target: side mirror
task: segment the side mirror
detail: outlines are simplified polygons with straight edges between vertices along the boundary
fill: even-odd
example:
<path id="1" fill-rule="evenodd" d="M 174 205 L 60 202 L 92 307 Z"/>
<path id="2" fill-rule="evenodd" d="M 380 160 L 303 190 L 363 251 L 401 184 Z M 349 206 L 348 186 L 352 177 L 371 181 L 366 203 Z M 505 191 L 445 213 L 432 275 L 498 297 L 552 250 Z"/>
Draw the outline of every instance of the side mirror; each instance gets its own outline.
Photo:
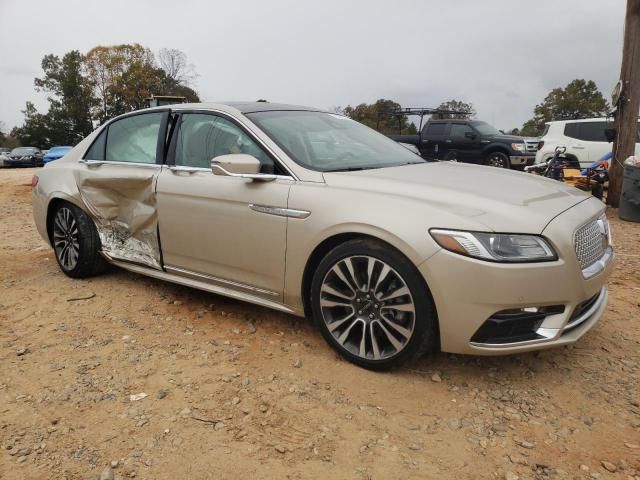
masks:
<path id="1" fill-rule="evenodd" d="M 465 132 L 464 136 L 466 137 L 464 138 L 468 138 L 472 140 L 473 140 L 477 137 L 476 133 L 472 132 Z"/>
<path id="2" fill-rule="evenodd" d="M 260 163 L 258 159 L 248 154 L 238 153 L 240 154 L 228 154 L 215 157 L 211 160 L 211 168 L 214 175 L 225 176 L 250 179 L 250 180 L 266 182 L 275 180 L 278 176 L 260 173 Z"/>

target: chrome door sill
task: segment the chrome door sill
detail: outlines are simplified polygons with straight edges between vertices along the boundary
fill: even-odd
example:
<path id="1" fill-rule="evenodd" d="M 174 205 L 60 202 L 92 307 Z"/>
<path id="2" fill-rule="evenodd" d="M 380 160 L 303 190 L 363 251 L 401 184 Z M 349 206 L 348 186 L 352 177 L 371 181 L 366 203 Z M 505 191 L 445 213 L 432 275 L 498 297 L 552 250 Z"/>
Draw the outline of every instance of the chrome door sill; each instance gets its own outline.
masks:
<path id="1" fill-rule="evenodd" d="M 298 315 L 292 308 L 277 301 L 263 298 L 254 294 L 243 291 L 239 291 L 231 286 L 223 286 L 182 274 L 161 271 L 131 263 L 110 259 L 110 263 L 126 270 L 159 279 L 213 293 L 259 305 L 291 314 Z"/>

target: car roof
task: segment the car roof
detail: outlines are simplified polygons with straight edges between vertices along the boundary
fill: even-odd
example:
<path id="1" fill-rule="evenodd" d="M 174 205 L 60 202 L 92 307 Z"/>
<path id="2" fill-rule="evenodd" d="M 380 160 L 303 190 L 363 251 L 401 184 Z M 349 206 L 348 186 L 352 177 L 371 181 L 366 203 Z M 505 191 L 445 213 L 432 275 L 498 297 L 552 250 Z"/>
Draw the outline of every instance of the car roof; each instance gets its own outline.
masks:
<path id="1" fill-rule="evenodd" d="M 612 118 L 602 117 L 596 117 L 592 118 L 570 119 L 559 120 L 546 122 L 544 123 L 552 126 L 552 124 L 575 123 L 591 122 L 596 121 L 612 122 L 613 120 Z"/>
<path id="2" fill-rule="evenodd" d="M 251 113 L 269 111 L 305 111 L 326 112 L 326 110 L 317 108 L 304 106 L 266 102 L 253 102 L 230 101 L 226 102 L 212 102 L 192 103 L 178 104 L 155 108 L 161 109 L 169 107 L 173 110 L 189 110 L 193 109 L 210 110 L 220 110 L 229 112 L 231 109 L 244 114 Z"/>

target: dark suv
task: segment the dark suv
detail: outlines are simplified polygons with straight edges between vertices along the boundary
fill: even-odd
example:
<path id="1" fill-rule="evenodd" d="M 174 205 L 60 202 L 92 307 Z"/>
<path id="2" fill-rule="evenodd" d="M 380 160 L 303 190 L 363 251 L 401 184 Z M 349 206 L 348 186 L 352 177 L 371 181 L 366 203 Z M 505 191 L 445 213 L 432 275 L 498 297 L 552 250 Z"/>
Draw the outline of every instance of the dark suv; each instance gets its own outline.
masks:
<path id="1" fill-rule="evenodd" d="M 399 142 L 416 145 L 422 157 L 428 160 L 456 160 L 461 162 L 481 164 L 504 168 L 523 167 L 534 163 L 537 149 L 537 139 L 509 135 L 505 134 L 486 122 L 475 120 L 445 119 L 447 120 L 429 120 L 418 135 L 397 135 L 389 137 Z"/>

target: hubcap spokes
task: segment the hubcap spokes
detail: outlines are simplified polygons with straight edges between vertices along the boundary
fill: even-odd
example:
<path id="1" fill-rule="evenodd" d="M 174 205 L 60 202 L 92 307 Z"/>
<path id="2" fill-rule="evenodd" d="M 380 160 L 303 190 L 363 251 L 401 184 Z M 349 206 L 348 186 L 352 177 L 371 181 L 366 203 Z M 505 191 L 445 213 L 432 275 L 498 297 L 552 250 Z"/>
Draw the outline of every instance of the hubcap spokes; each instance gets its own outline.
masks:
<path id="1" fill-rule="evenodd" d="M 491 166 L 500 168 L 504 168 L 504 161 L 502 157 L 498 156 L 492 156 L 489 162 L 490 167 Z"/>
<path id="2" fill-rule="evenodd" d="M 323 319 L 329 331 L 340 345 L 350 353 L 369 360 L 382 360 L 396 355 L 405 348 L 412 336 L 415 326 L 415 306 L 410 290 L 401 276 L 391 267 L 380 259 L 368 256 L 352 256 L 339 260 L 326 274 L 321 287 L 320 296 L 320 306 Z"/>
<path id="3" fill-rule="evenodd" d="M 61 208 L 57 213 L 54 219 L 53 234 L 54 247 L 59 260 L 66 270 L 72 270 L 77 264 L 79 253 L 79 234 L 76 221 L 71 211 L 67 208 Z"/>

